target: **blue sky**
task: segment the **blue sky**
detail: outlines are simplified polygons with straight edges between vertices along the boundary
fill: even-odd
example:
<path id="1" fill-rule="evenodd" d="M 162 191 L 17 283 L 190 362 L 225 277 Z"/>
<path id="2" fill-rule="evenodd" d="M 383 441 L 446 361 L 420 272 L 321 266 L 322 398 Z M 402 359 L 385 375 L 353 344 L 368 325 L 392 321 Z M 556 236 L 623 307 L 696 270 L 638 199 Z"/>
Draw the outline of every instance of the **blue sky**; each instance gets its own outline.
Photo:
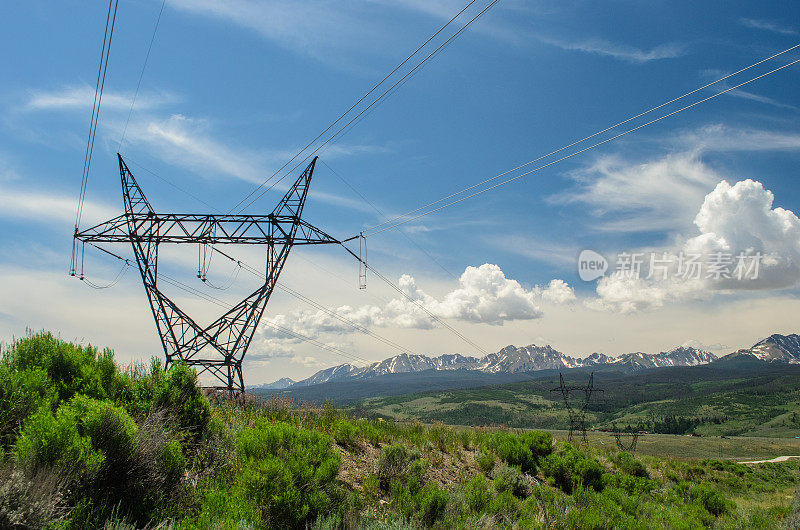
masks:
<path id="1" fill-rule="evenodd" d="M 647 128 L 445 210 L 368 240 L 371 264 L 402 287 L 489 352 L 508 344 L 550 343 L 571 355 L 661 350 L 687 342 L 725 353 L 773 332 L 796 332 L 800 250 L 795 213 L 800 207 L 796 172 L 800 158 L 800 66 L 796 65 Z M 799 43 L 800 6 L 789 2 L 527 2 L 502 0 L 350 130 L 321 151 L 306 218 L 342 238 L 384 220 L 340 180 L 339 175 L 388 215 L 402 213 L 523 163 Z M 207 211 L 208 207 L 147 172 L 162 176 L 224 212 L 278 168 L 467 3 L 454 1 L 257 2 L 248 0 L 168 0 L 121 150 L 154 206 L 161 211 Z M 30 329 L 51 329 L 69 338 L 112 346 L 125 361 L 159 355 L 160 348 L 136 271 L 130 271 L 111 289 L 95 291 L 66 275 L 106 3 L 66 1 L 57 3 L 5 2 L 0 8 L 3 68 L 0 72 L 0 222 L 4 243 L 0 252 L 0 332 L 5 341 Z M 357 289 L 357 265 L 340 250 L 311 248 L 293 254 L 282 279 L 287 285 L 419 353 L 481 353 L 420 315 L 373 277 L 366 292 Z M 161 1 L 121 0 L 87 194 L 89 219 L 115 215 L 122 209 L 115 156 Z M 577 254 L 588 247 L 612 259 L 620 251 L 680 253 L 691 249 L 762 252 L 773 257 L 757 283 L 580 281 L 577 272 Z M 345 360 L 311 345 L 289 341 L 265 328 L 258 336 L 247 365 L 248 382 L 302 376 Z M 299 301 L 277 291 L 265 317 L 366 359 L 380 359 L 397 353 L 367 337 L 334 325 Z M 196 248 L 166 257 L 169 273 L 196 284 Z M 800 57 L 795 51 L 687 99 L 687 104 Z M 98 254 L 88 257 L 87 273 L 100 285 L 117 275 L 118 264 Z M 232 301 L 256 282 L 242 273 L 229 290 L 210 294 Z M 247 211 L 268 212 L 281 195 L 273 190 Z M 206 318 L 217 311 L 176 292 L 174 296 Z M 234 270 L 218 261 L 210 269 L 221 284 Z M 240 252 L 255 266 L 264 258 L 250 248 Z M 465 21 L 488 3 L 475 2 Z"/>

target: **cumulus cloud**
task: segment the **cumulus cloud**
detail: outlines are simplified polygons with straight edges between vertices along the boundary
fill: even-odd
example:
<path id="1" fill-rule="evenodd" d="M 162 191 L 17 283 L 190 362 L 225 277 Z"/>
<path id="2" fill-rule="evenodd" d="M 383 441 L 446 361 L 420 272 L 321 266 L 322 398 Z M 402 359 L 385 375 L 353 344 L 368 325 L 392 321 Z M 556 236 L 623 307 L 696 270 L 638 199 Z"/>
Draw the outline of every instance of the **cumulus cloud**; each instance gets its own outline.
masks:
<path id="1" fill-rule="evenodd" d="M 723 179 L 705 198 L 694 220 L 698 233 L 672 248 L 658 253 L 659 266 L 656 270 L 654 257 L 650 263 L 643 259 L 641 274 L 630 274 L 630 270 L 620 271 L 600 279 L 596 289 L 598 297 L 584 301 L 586 305 L 594 309 L 629 312 L 660 307 L 669 302 L 704 299 L 720 294 L 742 291 L 791 288 L 800 284 L 800 219 L 791 211 L 778 207 L 773 208 L 774 195 L 759 182 L 747 178 L 732 185 Z M 692 258 L 701 267 L 690 272 L 689 263 Z"/>
<path id="2" fill-rule="evenodd" d="M 398 286 L 406 296 L 390 300 L 382 306 L 366 305 L 358 307 L 344 306 L 333 308 L 334 312 L 363 327 L 431 329 L 436 325 L 430 314 L 440 318 L 493 325 L 502 325 L 506 322 L 542 318 L 541 303 L 560 304 L 570 303 L 576 299 L 573 289 L 565 281 L 556 279 L 544 287 L 538 286 L 526 290 L 518 281 L 506 277 L 499 266 L 487 263 L 477 267 L 467 267 L 459 279 L 457 287 L 439 299 L 423 291 L 411 275 L 402 275 L 398 281 Z M 274 316 L 269 322 L 313 338 L 323 334 L 347 334 L 357 332 L 351 325 L 338 319 L 323 311 L 300 310 L 287 314 Z M 268 323 L 261 328 L 260 335 L 266 338 L 279 338 L 284 335 Z"/>

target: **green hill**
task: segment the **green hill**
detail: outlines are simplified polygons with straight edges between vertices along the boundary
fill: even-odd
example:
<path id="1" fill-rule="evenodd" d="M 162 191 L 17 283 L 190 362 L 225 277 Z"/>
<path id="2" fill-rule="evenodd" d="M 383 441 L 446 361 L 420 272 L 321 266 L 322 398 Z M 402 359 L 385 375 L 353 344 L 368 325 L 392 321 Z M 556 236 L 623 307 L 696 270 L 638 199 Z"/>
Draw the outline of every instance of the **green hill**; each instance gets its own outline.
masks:
<path id="1" fill-rule="evenodd" d="M 596 372 L 594 378 L 595 391 L 587 408 L 588 425 L 596 428 L 627 427 L 667 434 L 737 435 L 791 437 L 800 436 L 800 366 L 768 363 L 750 359 L 732 359 L 704 366 L 661 368 L 635 374 Z M 501 425 L 518 428 L 565 429 L 569 424 L 561 393 L 551 391 L 558 386 L 558 375 L 537 372 L 529 375 L 527 381 L 465 389 L 434 390 L 387 397 L 367 398 L 353 408 L 360 414 L 373 414 L 389 419 L 404 420 L 415 419 L 425 422 L 441 421 L 461 425 Z M 565 372 L 565 379 L 571 385 L 586 385 L 590 373 L 580 370 Z M 582 394 L 576 397 L 576 405 L 582 400 Z"/>

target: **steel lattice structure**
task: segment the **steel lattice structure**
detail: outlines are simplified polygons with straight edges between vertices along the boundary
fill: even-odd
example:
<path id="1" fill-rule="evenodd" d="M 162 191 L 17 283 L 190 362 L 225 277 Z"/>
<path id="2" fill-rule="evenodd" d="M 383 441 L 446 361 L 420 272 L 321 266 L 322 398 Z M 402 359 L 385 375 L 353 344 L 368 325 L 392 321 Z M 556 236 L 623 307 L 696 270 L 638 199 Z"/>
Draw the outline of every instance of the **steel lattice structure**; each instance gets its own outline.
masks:
<path id="1" fill-rule="evenodd" d="M 559 373 L 560 381 L 559 387 L 552 389 L 551 392 L 560 391 L 569 417 L 570 423 L 568 441 L 572 443 L 575 435 L 575 431 L 580 431 L 582 443 L 587 444 L 585 413 L 590 401 L 592 393 L 598 391 L 603 393 L 603 389 L 595 389 L 593 386 L 593 379 L 594 373 L 592 372 L 587 386 L 568 386 L 564 384 L 563 374 Z M 576 408 L 570 400 L 570 394 L 583 393 L 585 399 Z"/>
<path id="2" fill-rule="evenodd" d="M 83 263 L 83 248 L 86 243 L 127 243 L 131 244 L 165 353 L 167 366 L 179 360 L 197 369 L 198 375 L 208 372 L 221 384 L 210 388 L 244 392 L 242 361 L 291 249 L 295 245 L 340 244 L 336 239 L 301 218 L 317 158 L 313 159 L 271 213 L 266 215 L 161 214 L 154 211 L 122 157 L 118 155 L 125 214 L 74 234 L 73 273 L 77 262 Z M 164 243 L 217 245 L 232 244 L 266 245 L 266 266 L 264 284 L 206 327 L 200 326 L 160 290 L 158 278 L 158 247 Z"/>
<path id="3" fill-rule="evenodd" d="M 642 434 L 638 432 L 626 432 L 617 430 L 615 425 L 612 434 L 615 440 L 617 446 L 620 451 L 624 451 L 635 454 L 639 436 Z M 627 445 L 623 440 L 627 438 Z"/>

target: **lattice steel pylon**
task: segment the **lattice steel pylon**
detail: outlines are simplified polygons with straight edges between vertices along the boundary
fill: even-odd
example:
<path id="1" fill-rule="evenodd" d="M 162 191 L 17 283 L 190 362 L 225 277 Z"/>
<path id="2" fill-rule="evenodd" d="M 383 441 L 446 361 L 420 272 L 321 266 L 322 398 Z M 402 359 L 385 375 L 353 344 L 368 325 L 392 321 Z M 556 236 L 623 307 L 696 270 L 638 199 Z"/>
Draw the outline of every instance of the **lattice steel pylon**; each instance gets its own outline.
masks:
<path id="1" fill-rule="evenodd" d="M 271 213 L 263 215 L 225 214 L 161 214 L 154 211 L 122 157 L 118 154 L 125 213 L 100 224 L 74 234 L 72 275 L 79 270 L 82 277 L 83 251 L 86 243 L 127 243 L 131 244 L 165 353 L 167 366 L 179 360 L 196 368 L 199 375 L 210 373 L 220 384 L 209 388 L 244 392 L 242 361 L 290 251 L 293 245 L 336 244 L 341 242 L 301 218 L 317 157 L 314 158 Z M 164 243 L 218 245 L 231 244 L 266 245 L 266 266 L 264 283 L 258 288 L 205 328 L 200 326 L 160 290 L 158 278 L 158 247 Z"/>
<path id="2" fill-rule="evenodd" d="M 581 431 L 582 443 L 587 444 L 585 413 L 590 401 L 592 393 L 596 391 L 604 392 L 602 389 L 595 389 L 593 386 L 593 379 L 594 373 L 592 372 L 587 386 L 568 386 L 564 384 L 563 374 L 559 373 L 560 381 L 559 387 L 551 390 L 551 392 L 560 391 L 569 417 L 570 423 L 568 440 L 571 444 L 574 439 L 574 435 L 575 431 Z M 570 400 L 570 394 L 579 392 L 584 394 L 584 400 L 578 407 L 574 407 Z"/>
<path id="3" fill-rule="evenodd" d="M 627 452 L 631 454 L 635 454 L 636 449 L 640 433 L 635 431 L 632 432 L 620 431 L 614 425 L 614 429 L 612 432 L 614 439 L 619 450 Z M 627 443 L 623 440 L 627 438 Z"/>

